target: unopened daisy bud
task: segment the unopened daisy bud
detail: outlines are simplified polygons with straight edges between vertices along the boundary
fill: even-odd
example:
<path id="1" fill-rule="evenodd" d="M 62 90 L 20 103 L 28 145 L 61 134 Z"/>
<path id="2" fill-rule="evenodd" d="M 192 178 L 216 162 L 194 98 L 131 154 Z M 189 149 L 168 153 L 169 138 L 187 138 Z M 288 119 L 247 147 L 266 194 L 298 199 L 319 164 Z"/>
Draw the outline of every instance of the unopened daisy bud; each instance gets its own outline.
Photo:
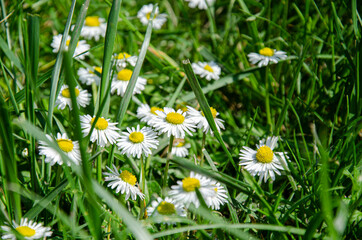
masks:
<path id="1" fill-rule="evenodd" d="M 28 148 L 24 148 L 22 151 L 22 157 L 26 158 L 27 156 L 28 158 Z"/>

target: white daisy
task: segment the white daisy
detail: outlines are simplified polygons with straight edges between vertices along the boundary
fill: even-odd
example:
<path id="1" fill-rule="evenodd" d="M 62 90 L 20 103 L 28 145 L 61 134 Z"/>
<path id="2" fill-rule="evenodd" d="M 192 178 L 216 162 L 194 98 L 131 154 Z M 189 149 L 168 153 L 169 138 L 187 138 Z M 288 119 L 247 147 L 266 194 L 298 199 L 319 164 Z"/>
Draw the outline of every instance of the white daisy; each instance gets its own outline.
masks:
<path id="1" fill-rule="evenodd" d="M 157 200 L 152 201 L 149 207 L 146 209 L 149 217 L 150 216 L 156 217 L 158 216 L 163 217 L 163 221 L 168 223 L 169 225 L 168 218 L 170 216 L 177 216 L 186 217 L 186 212 L 182 204 L 177 203 L 176 201 L 171 198 L 167 197 L 164 199 L 158 197 Z"/>
<path id="2" fill-rule="evenodd" d="M 97 84 L 95 85 L 99 85 L 101 78 L 99 75 L 101 75 L 102 71 L 102 68 L 98 67 L 93 67 L 93 69 L 80 68 L 77 72 L 80 81 L 84 84 L 88 85 L 92 85 L 93 82 Z M 96 73 L 96 72 L 99 74 L 98 76 Z"/>
<path id="3" fill-rule="evenodd" d="M 192 146 L 188 143 L 185 143 L 185 140 L 183 139 L 175 139 L 173 143 L 173 145 L 172 149 L 171 154 L 180 157 L 185 157 L 189 155 L 189 151 L 188 149 Z"/>
<path id="4" fill-rule="evenodd" d="M 191 131 L 195 133 L 195 126 L 192 120 L 180 109 L 176 111 L 171 108 L 165 107 L 163 112 L 161 111 L 156 111 L 157 117 L 152 120 L 150 120 L 148 124 L 154 127 L 158 131 L 162 133 L 166 133 L 169 138 L 172 134 L 176 138 L 185 138 L 185 132 L 192 136 Z"/>
<path id="5" fill-rule="evenodd" d="M 199 111 L 189 106 L 188 105 L 188 109 L 187 113 L 189 117 L 197 126 L 197 128 L 202 129 L 203 129 L 203 132 L 208 133 L 209 129 L 210 131 L 210 132 L 213 136 L 213 131 L 211 130 L 208 122 L 202 111 Z M 220 133 L 220 129 L 225 129 L 225 128 L 223 124 L 224 120 L 216 117 L 220 114 L 216 111 L 216 109 L 212 107 L 210 107 L 211 112 L 215 122 L 217 128 Z"/>
<path id="6" fill-rule="evenodd" d="M 69 88 L 67 85 L 63 85 L 61 88 L 60 92 L 55 103 L 56 107 L 57 105 L 59 110 L 60 109 L 62 110 L 68 105 L 71 110 L 72 108 L 71 96 L 70 93 Z M 78 86 L 75 89 L 76 100 L 78 105 L 78 106 L 85 107 L 90 103 L 91 94 L 88 93 L 87 90 L 80 90 Z"/>
<path id="7" fill-rule="evenodd" d="M 218 80 L 221 73 L 221 69 L 216 63 L 212 61 L 213 62 L 202 62 L 192 63 L 192 67 L 194 72 L 204 78 L 205 78 L 210 81 L 211 79 Z"/>
<path id="8" fill-rule="evenodd" d="M 151 15 L 153 8 L 153 4 L 147 4 L 149 5 L 144 5 L 138 12 L 137 16 L 140 20 L 143 25 L 147 25 L 151 16 Z M 160 29 L 162 26 L 167 20 L 167 14 L 161 13 L 163 14 L 159 14 L 159 9 L 160 8 L 156 7 L 155 13 L 153 21 L 153 28 L 156 29 Z"/>
<path id="9" fill-rule="evenodd" d="M 141 130 L 138 124 L 136 130 L 134 127 L 130 128 L 127 128 L 127 132 L 122 132 L 120 137 L 117 141 L 117 145 L 122 154 L 132 155 L 134 157 L 140 158 L 143 153 L 147 156 L 152 153 L 151 148 L 156 149 L 159 142 L 157 139 L 157 135 L 152 129 L 148 127 L 143 127 Z"/>
<path id="10" fill-rule="evenodd" d="M 105 37 L 107 27 L 107 23 L 106 23 L 104 18 L 101 18 L 97 16 L 89 16 L 85 18 L 85 22 L 80 35 L 85 38 L 89 40 L 90 40 L 93 38 L 97 41 L 99 40 L 100 36 Z"/>
<path id="11" fill-rule="evenodd" d="M 118 74 L 113 77 L 113 79 L 111 87 L 111 92 L 112 94 L 117 91 L 117 95 L 121 95 L 123 97 L 127 88 L 129 81 L 131 78 L 133 72 L 129 69 L 122 69 L 122 70 L 118 72 Z M 134 94 L 140 94 L 144 89 L 147 82 L 146 78 L 138 77 L 136 83 L 133 93 Z"/>
<path id="12" fill-rule="evenodd" d="M 19 225 L 14 220 L 12 226 L 21 236 L 28 240 L 44 238 L 48 237 L 52 235 L 52 232 L 50 227 L 45 227 L 40 223 L 33 222 L 31 219 L 29 222 L 27 218 L 22 218 Z M 8 239 L 15 240 L 17 239 L 15 234 L 11 231 L 12 228 L 8 226 L 1 226 L 1 229 L 5 232 L 2 236 L 2 239 Z"/>
<path id="13" fill-rule="evenodd" d="M 83 60 L 85 57 L 85 56 L 89 55 L 89 54 L 88 50 L 90 49 L 90 45 L 85 42 L 87 41 L 83 40 L 79 40 L 81 41 L 78 41 L 73 57 L 74 57 L 77 59 Z M 62 38 L 62 34 L 57 34 L 59 35 L 53 36 L 53 40 L 51 44 L 52 49 L 53 47 L 53 52 L 56 53 L 59 51 L 60 46 Z M 66 45 L 64 50 L 68 51 L 68 47 L 70 42 L 70 36 L 67 36 L 67 38 Z"/>
<path id="14" fill-rule="evenodd" d="M 258 67 L 266 66 L 270 63 L 278 63 L 278 61 L 283 60 L 287 58 L 286 52 L 282 51 L 277 51 L 276 49 L 272 49 L 267 47 L 264 48 L 259 50 L 259 53 L 252 53 L 248 54 L 249 60 L 252 64 L 254 64 L 258 63 Z"/>
<path id="15" fill-rule="evenodd" d="M 122 52 L 117 55 L 116 53 L 114 56 L 116 63 L 117 71 L 119 71 L 127 67 L 127 63 L 134 67 L 136 64 L 138 58 L 136 57 L 138 56 L 132 56 L 129 54 L 125 52 Z"/>
<path id="16" fill-rule="evenodd" d="M 178 203 L 183 204 L 187 207 L 192 203 L 194 204 L 196 208 L 199 207 L 200 203 L 195 190 L 197 187 L 206 203 L 207 198 L 215 194 L 214 186 L 211 185 L 211 179 L 207 178 L 204 176 L 197 173 L 191 172 L 189 177 L 184 178 L 182 181 L 177 181 L 177 185 L 170 186 L 172 190 L 169 191 L 169 195 Z"/>
<path id="17" fill-rule="evenodd" d="M 137 118 L 141 119 L 140 120 L 140 121 L 148 123 L 149 121 L 154 119 L 157 115 L 156 111 L 163 111 L 163 109 L 155 106 L 151 107 L 147 104 L 142 104 L 137 110 Z"/>
<path id="18" fill-rule="evenodd" d="M 191 8 L 195 8 L 198 7 L 200 9 L 206 9 L 213 4 L 215 0 L 184 0 L 190 3 L 187 5 Z"/>
<path id="19" fill-rule="evenodd" d="M 102 173 L 108 177 L 105 177 L 105 182 L 109 181 L 107 187 L 111 187 L 111 189 L 115 189 L 116 194 L 117 193 L 121 192 L 121 194 L 125 194 L 125 200 L 128 200 L 130 196 L 132 200 L 136 200 L 137 196 L 138 196 L 142 199 L 144 199 L 144 195 L 140 190 L 138 187 L 137 180 L 136 176 L 126 170 L 119 170 L 119 173 L 115 165 L 113 165 L 113 169 L 112 169 L 108 167 L 107 168 L 110 172 L 111 173 L 106 172 Z"/>
<path id="20" fill-rule="evenodd" d="M 257 175 L 261 177 L 260 181 L 264 180 L 265 183 L 269 177 L 273 180 L 275 180 L 275 173 L 281 176 L 281 172 L 278 170 L 284 170 L 283 165 L 287 166 L 286 165 L 286 158 L 283 152 L 273 152 L 273 149 L 277 146 L 278 137 L 273 136 L 259 141 L 259 144 L 256 144 L 257 150 L 252 149 L 244 146 L 240 151 L 240 161 L 239 165 L 244 166 L 247 171 L 253 176 Z"/>
<path id="21" fill-rule="evenodd" d="M 112 123 L 108 121 L 111 119 L 106 119 L 102 117 L 99 117 L 92 132 L 90 139 L 93 142 L 97 141 L 97 144 L 102 147 L 104 147 L 108 142 L 112 144 L 116 143 L 116 138 L 117 140 L 120 136 L 120 135 L 117 131 L 120 129 L 116 127 L 117 123 Z M 93 118 L 89 115 L 83 115 L 85 116 L 80 116 L 81 126 L 84 136 L 88 135 L 91 129 L 93 123 L 95 119 L 95 115 Z"/>
<path id="22" fill-rule="evenodd" d="M 73 141 L 68 138 L 66 133 L 60 134 L 62 133 L 57 133 L 57 137 L 55 142 L 63 152 L 66 156 L 67 155 L 72 162 L 77 165 L 80 163 L 81 159 L 80 154 L 79 145 L 78 141 Z M 61 165 L 63 164 L 63 160 L 58 152 L 47 144 L 46 142 L 40 141 L 39 142 L 40 146 L 39 147 L 39 154 L 45 156 L 45 162 L 50 164 L 53 165 L 57 162 L 60 166 Z M 47 137 L 50 141 L 54 142 L 53 138 L 49 135 L 46 135 Z M 70 166 L 70 162 L 68 162 L 67 165 Z"/>
<path id="23" fill-rule="evenodd" d="M 219 210 L 221 205 L 227 203 L 227 197 L 228 199 L 227 193 L 225 189 L 219 182 L 212 180 L 211 179 L 211 184 L 214 188 L 214 190 L 213 194 L 205 198 L 205 203 L 206 203 L 208 207 L 210 207 L 214 210 Z"/>

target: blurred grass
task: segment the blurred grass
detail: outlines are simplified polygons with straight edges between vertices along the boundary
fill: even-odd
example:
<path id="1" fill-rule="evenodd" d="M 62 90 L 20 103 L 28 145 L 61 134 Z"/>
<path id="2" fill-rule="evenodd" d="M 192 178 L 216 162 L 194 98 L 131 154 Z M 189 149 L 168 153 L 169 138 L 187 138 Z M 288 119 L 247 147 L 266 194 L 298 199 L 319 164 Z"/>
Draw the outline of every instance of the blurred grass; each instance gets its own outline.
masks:
<path id="1" fill-rule="evenodd" d="M 136 19 L 137 11 L 149 1 L 124 1 L 120 9 L 121 1 L 64 1 L 60 4 L 50 1 L 27 1 L 13 2 L 1 0 L 0 62 L 2 70 L 0 74 L 1 97 L 0 140 L 1 149 L 0 226 L 13 219 L 19 221 L 22 215 L 45 223 L 52 227 L 54 239 L 96 238 L 101 240 L 113 235 L 116 239 L 127 238 L 209 238 L 208 234 L 223 239 L 232 239 L 246 228 L 248 234 L 260 239 L 310 239 L 314 238 L 361 239 L 361 147 L 362 110 L 360 88 L 361 70 L 361 20 L 358 1 L 319 2 L 315 1 L 293 1 L 273 2 L 269 0 L 258 2 L 248 0 L 218 1 L 207 11 L 189 8 L 186 1 L 163 1 L 159 3 L 160 12 L 167 12 L 169 17 L 163 29 L 150 31 Z M 101 172 L 113 157 L 120 167 L 132 169 L 139 175 L 139 161 L 119 154 L 116 148 L 97 148 L 91 157 L 86 151 L 89 146 L 89 137 L 82 138 L 78 116 L 87 112 L 117 120 L 122 128 L 139 124 L 135 113 L 140 102 L 152 105 L 175 107 L 179 104 L 199 105 L 209 119 L 208 104 L 216 107 L 227 127 L 218 138 L 206 137 L 205 157 L 212 164 L 201 167 L 194 164 L 201 154 L 201 131 L 186 139 L 192 144 L 190 157 L 171 159 L 169 183 L 174 184 L 191 170 L 210 176 L 224 184 L 233 192 L 228 206 L 214 212 L 204 209 L 200 212 L 192 211 L 194 224 L 182 223 L 165 227 L 150 220 L 146 225 L 129 216 L 137 216 L 140 210 L 136 202 L 123 203 L 122 196 L 114 195 L 92 180 L 98 178 L 102 185 Z M 272 183 L 260 184 L 244 170 L 241 175 L 237 166 L 238 153 L 242 146 L 254 147 L 258 140 L 273 133 L 282 137 L 278 148 L 289 153 L 289 171 Z M 85 109 L 75 108 L 71 111 L 53 109 L 55 100 L 63 81 L 75 87 L 78 78 L 73 73 L 85 64 L 103 66 L 102 81 L 98 96 L 93 96 L 92 104 Z M 75 24 L 68 55 L 72 56 L 86 15 L 98 15 L 109 20 L 109 29 L 104 44 L 91 41 L 90 57 L 83 61 L 72 61 L 61 52 L 54 54 L 50 46 L 52 36 L 61 33 L 68 34 L 71 25 Z M 44 138 L 43 132 L 54 134 L 65 131 L 81 143 L 83 167 L 54 166 L 50 169 L 38 155 L 37 140 Z M 126 52 L 141 57 L 132 77 L 143 76 L 149 80 L 142 94 L 123 98 L 109 95 L 112 53 Z M 159 195 L 167 140 L 147 161 L 146 175 L 149 197 Z M 248 53 L 257 51 L 264 46 L 286 51 L 289 58 L 275 65 L 270 64 L 266 83 L 264 70 L 250 65 L 247 60 Z M 217 81 L 195 80 L 190 72 L 181 70 L 183 58 L 192 61 L 216 61 L 222 68 L 221 78 Z M 269 96 L 270 123 L 275 126 L 272 133 L 268 127 L 265 104 L 265 96 Z M 17 118 L 28 120 L 27 124 L 12 125 Z M 194 86 L 186 84 L 185 72 Z M 29 150 L 29 156 L 21 156 L 24 148 Z M 75 92 L 70 92 L 75 107 Z M 233 168 L 228 167 L 228 163 L 233 161 Z M 216 213 L 219 220 L 212 220 Z"/>

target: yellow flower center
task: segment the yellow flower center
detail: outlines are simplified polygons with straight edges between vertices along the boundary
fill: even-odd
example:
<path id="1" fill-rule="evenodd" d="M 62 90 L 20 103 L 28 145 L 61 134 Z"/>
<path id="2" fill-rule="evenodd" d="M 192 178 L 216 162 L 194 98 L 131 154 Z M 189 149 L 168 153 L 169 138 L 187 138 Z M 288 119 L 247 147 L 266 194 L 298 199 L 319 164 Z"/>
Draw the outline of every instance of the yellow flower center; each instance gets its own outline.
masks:
<path id="1" fill-rule="evenodd" d="M 185 118 L 182 114 L 174 112 L 171 112 L 166 115 L 166 121 L 172 124 L 182 124 L 184 122 Z"/>
<path id="2" fill-rule="evenodd" d="M 129 136 L 129 140 L 133 142 L 134 143 L 139 143 L 143 142 L 144 138 L 144 134 L 141 132 L 132 132 Z"/>
<path id="3" fill-rule="evenodd" d="M 211 107 L 210 106 L 210 110 L 212 114 L 213 118 L 216 118 L 217 112 L 215 108 Z M 202 116 L 206 117 L 205 116 L 204 113 L 201 111 Z"/>
<path id="4" fill-rule="evenodd" d="M 122 69 L 122 70 L 118 72 L 117 77 L 118 80 L 125 81 L 129 81 L 131 78 L 133 72 L 131 70 L 127 69 Z"/>
<path id="5" fill-rule="evenodd" d="M 122 59 L 126 58 L 126 59 L 132 56 L 128 54 L 129 53 L 123 52 L 121 54 L 120 52 L 116 58 L 118 59 Z"/>
<path id="6" fill-rule="evenodd" d="M 98 118 L 98 119 L 95 125 L 95 128 L 99 130 L 103 130 L 107 129 L 108 125 L 108 122 L 103 118 Z M 91 123 L 91 125 L 93 125 L 95 118 L 96 117 L 92 118 Z"/>
<path id="7" fill-rule="evenodd" d="M 214 71 L 211 66 L 207 64 L 208 65 L 205 65 L 204 69 L 212 73 L 214 72 Z"/>
<path id="8" fill-rule="evenodd" d="M 180 142 L 175 146 L 178 147 L 183 147 L 185 144 L 185 142 Z"/>
<path id="9" fill-rule="evenodd" d="M 187 112 L 188 110 L 186 106 L 184 105 L 188 103 L 183 103 L 181 104 L 177 104 L 176 109 L 176 110 L 180 109 L 184 112 Z"/>
<path id="10" fill-rule="evenodd" d="M 88 26 L 95 27 L 100 26 L 99 16 L 98 18 L 98 16 L 88 16 L 90 17 L 86 17 L 85 21 L 85 25 Z"/>
<path id="11" fill-rule="evenodd" d="M 72 97 L 71 96 L 70 93 L 69 88 L 64 88 L 66 89 L 63 89 L 61 93 L 63 97 L 68 98 Z M 75 88 L 75 94 L 77 98 L 80 92 L 79 89 Z"/>
<path id="12" fill-rule="evenodd" d="M 157 115 L 156 111 L 160 111 L 164 112 L 165 111 L 161 108 L 157 107 L 151 107 L 150 112 L 155 115 Z"/>
<path id="13" fill-rule="evenodd" d="M 126 170 L 125 170 L 123 171 L 122 171 L 119 177 L 125 182 L 128 183 L 133 186 L 136 184 L 137 180 L 135 176 L 133 174 Z"/>
<path id="14" fill-rule="evenodd" d="M 216 188 L 215 186 L 214 191 L 217 192 L 218 190 L 217 186 Z"/>
<path id="15" fill-rule="evenodd" d="M 157 208 L 157 210 L 160 214 L 165 215 L 170 215 L 175 213 L 176 212 L 174 204 L 164 201 L 162 201 Z"/>
<path id="16" fill-rule="evenodd" d="M 146 14 L 146 18 L 149 20 L 151 16 L 151 13 L 153 12 L 150 12 Z M 153 20 L 154 19 L 158 16 L 157 15 L 155 12 L 154 16 Z"/>
<path id="17" fill-rule="evenodd" d="M 100 74 L 102 73 L 102 68 L 100 67 L 94 67 L 94 70 Z M 94 74 L 94 72 L 90 70 L 89 69 L 89 73 Z"/>
<path id="18" fill-rule="evenodd" d="M 266 47 L 264 48 L 259 50 L 259 54 L 263 55 L 264 56 L 268 56 L 270 57 L 274 55 L 274 50 L 270 48 Z"/>
<path id="19" fill-rule="evenodd" d="M 70 42 L 70 39 L 66 41 L 66 46 L 69 46 Z M 77 42 L 77 46 L 76 47 L 80 46 L 79 45 L 79 42 Z"/>
<path id="20" fill-rule="evenodd" d="M 269 148 L 271 147 L 265 146 L 263 146 L 259 148 L 256 154 L 256 159 L 260 162 L 264 163 L 268 163 L 272 162 L 273 158 L 273 151 Z"/>
<path id="21" fill-rule="evenodd" d="M 72 141 L 67 139 L 57 139 L 57 142 L 59 147 L 62 151 L 67 152 L 67 153 L 72 151 L 74 146 Z"/>
<path id="22" fill-rule="evenodd" d="M 22 235 L 22 236 L 27 237 L 31 237 L 35 235 L 36 233 L 36 231 L 34 229 L 30 228 L 27 226 L 20 226 L 14 229 Z"/>
<path id="23" fill-rule="evenodd" d="M 182 186 L 184 191 L 188 192 L 195 191 L 195 188 L 199 188 L 200 187 L 200 183 L 199 179 L 195 178 L 187 177 L 182 180 Z"/>

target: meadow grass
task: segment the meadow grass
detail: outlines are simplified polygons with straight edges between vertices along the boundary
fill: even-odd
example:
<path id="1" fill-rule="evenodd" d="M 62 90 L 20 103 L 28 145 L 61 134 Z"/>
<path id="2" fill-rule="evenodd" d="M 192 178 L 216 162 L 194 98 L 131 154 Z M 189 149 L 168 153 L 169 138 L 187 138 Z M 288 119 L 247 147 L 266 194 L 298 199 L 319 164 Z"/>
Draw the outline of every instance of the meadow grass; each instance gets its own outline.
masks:
<path id="1" fill-rule="evenodd" d="M 23 218 L 42 223 L 54 232 L 47 239 L 305 239 L 362 239 L 362 164 L 361 69 L 362 55 L 360 7 L 357 0 L 345 1 L 282 1 L 218 0 L 205 10 L 189 7 L 187 2 L 182 0 L 157 2 L 161 13 L 167 13 L 167 20 L 161 29 L 153 29 L 154 20 L 143 26 L 137 17 L 138 10 L 150 1 L 75 1 L 8 1 L 0 0 L 1 11 L 0 58 L 1 71 L 0 124 L 0 226 L 9 226 Z M 97 120 L 104 117 L 123 131 L 128 127 L 144 126 L 137 117 L 137 109 L 143 102 L 152 106 L 177 108 L 189 105 L 199 108 L 215 134 L 204 134 L 200 129 L 186 139 L 190 146 L 188 157 L 179 157 L 171 155 L 172 138 L 160 133 L 158 147 L 148 156 L 143 155 L 140 159 L 122 153 L 114 143 L 103 147 L 91 142 L 91 134 L 83 136 L 81 116 L 87 114 L 95 116 L 90 131 L 95 132 Z M 187 216 L 149 216 L 146 210 L 157 197 L 167 195 L 170 187 L 189 175 L 190 170 L 218 181 L 225 188 L 228 201 L 218 210 L 211 210 L 199 189 L 195 189 L 200 206 L 191 205 L 187 207 Z M 255 144 L 269 136 L 279 136 L 278 149 L 288 157 L 281 175 L 272 180 L 262 181 L 239 165 L 239 152 L 245 146 L 255 149 Z M 133 172 L 145 197 L 140 200 L 125 199 L 124 195 L 108 188 L 103 173 L 114 164 L 119 169 Z M 73 58 L 80 39 L 83 24 L 87 16 L 99 16 L 106 19 L 107 31 L 100 41 L 87 40 L 91 47 L 85 59 Z M 111 93 L 112 80 L 116 71 L 114 53 L 126 52 L 138 57 L 133 73 L 123 97 Z M 265 47 L 285 51 L 288 57 L 276 64 L 260 67 L 248 61 L 248 55 Z M 54 137 L 60 132 L 79 142 L 80 164 L 75 164 L 46 134 Z M 215 61 L 221 68 L 220 79 L 208 81 L 196 74 L 190 63 Z M 77 69 L 92 66 L 102 67 L 100 84 L 86 85 L 80 83 Z M 40 140 L 57 152 L 65 164 L 50 165 L 39 152 Z M 64 84 L 68 84 L 72 110 L 68 106 L 63 110 L 57 108 L 56 100 Z M 77 93 L 74 86 L 80 86 L 92 94 L 89 105 L 84 108 L 77 105 Z M 210 107 L 215 107 L 226 128 L 219 133 Z M 59 53 L 53 53 L 51 45 L 53 35 L 63 34 Z M 147 78 L 147 84 L 141 94 L 132 95 L 139 77 Z M 26 239 L 13 228 L 12 233 L 19 239 Z M 148 19 L 154 19 L 158 14 L 154 8 Z M 0 233 L 4 238 L 6 231 L 0 228 Z"/>

